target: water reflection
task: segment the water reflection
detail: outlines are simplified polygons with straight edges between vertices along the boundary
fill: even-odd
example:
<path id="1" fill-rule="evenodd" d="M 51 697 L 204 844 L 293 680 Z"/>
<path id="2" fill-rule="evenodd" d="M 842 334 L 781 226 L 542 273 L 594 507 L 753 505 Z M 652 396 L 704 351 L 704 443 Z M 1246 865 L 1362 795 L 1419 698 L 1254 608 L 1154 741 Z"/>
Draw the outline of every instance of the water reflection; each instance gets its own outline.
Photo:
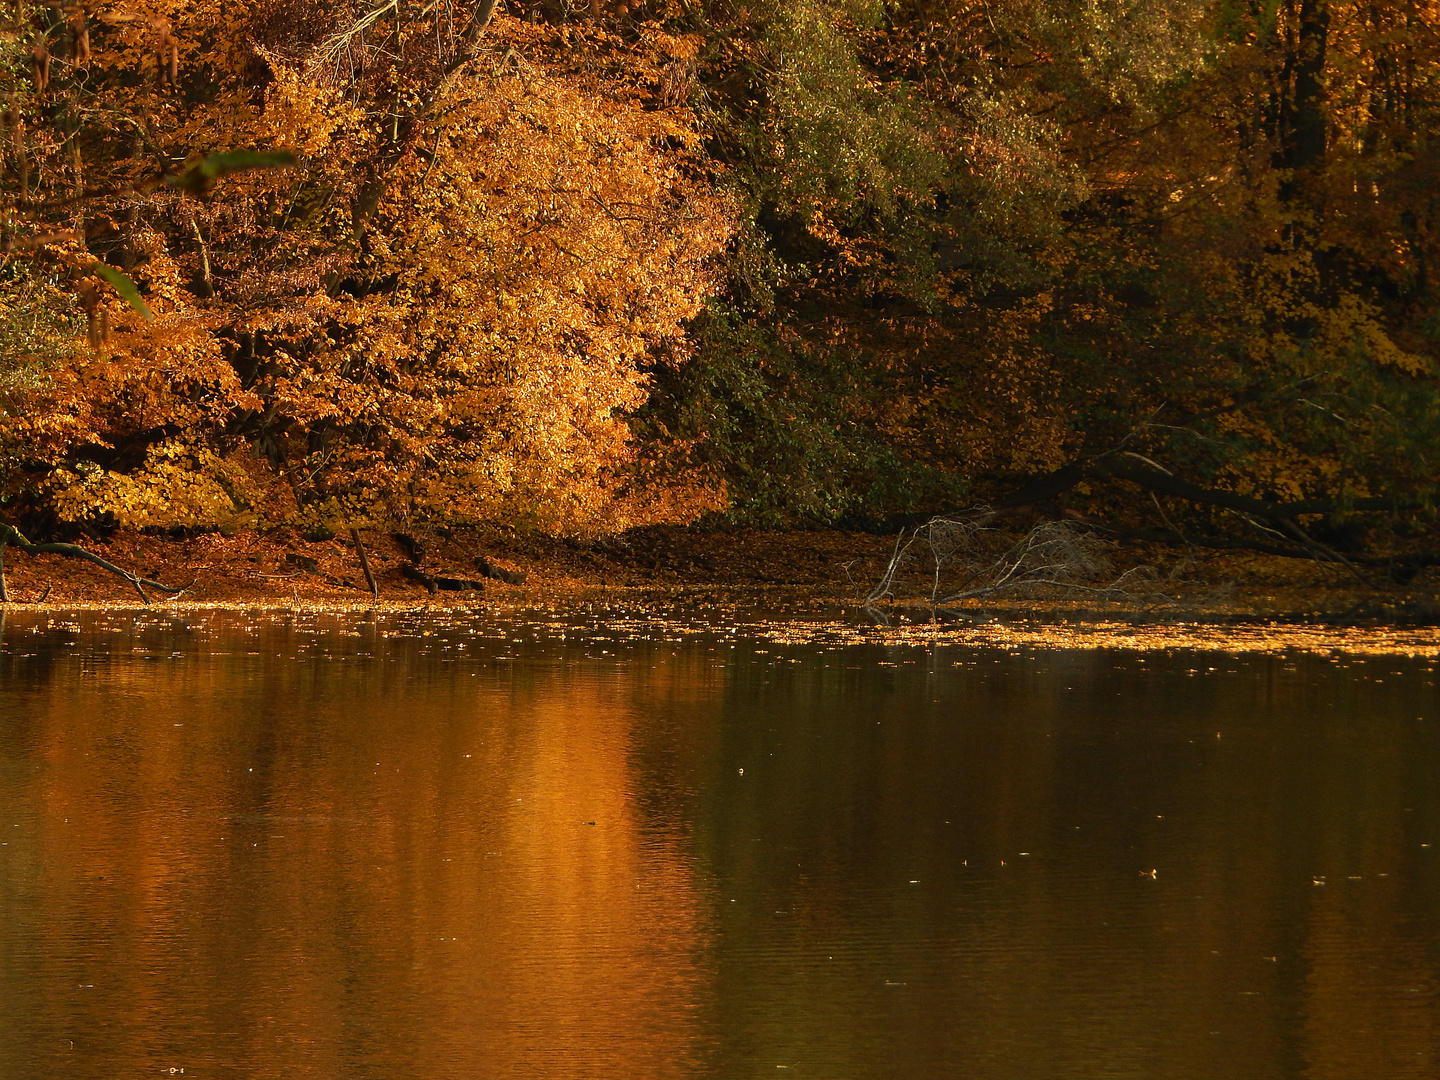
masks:
<path id="1" fill-rule="evenodd" d="M 1417 1077 L 1433 1075 L 1440 1036 L 1440 883 L 1431 844 L 1440 844 L 1440 745 L 1433 668 L 1419 660 L 853 646 L 783 645 L 724 632 L 673 632 L 585 616 L 464 619 L 11 616 L 0 666 L 0 1075 L 373 1076 L 626 1077 L 796 1075 L 835 1077 Z"/>
<path id="2" fill-rule="evenodd" d="M 750 1061 L 823 1061 L 829 1076 L 1353 1076 L 1346 1063 L 1384 1058 L 1393 1077 L 1434 1070 L 1436 937 L 1434 865 L 1422 844 L 1436 826 L 1433 674 L 1374 685 L 1375 667 L 1223 661 L 1228 671 L 1196 670 L 1196 657 L 1152 657 L 1142 666 L 1101 653 L 970 660 L 935 654 L 877 678 L 839 667 L 738 679 L 730 706 L 741 715 L 784 715 L 784 725 L 730 722 L 734 759 L 752 762 L 700 832 L 738 903 L 725 927 L 741 945 L 721 945 L 719 998 L 736 1011 L 721 1027 L 757 1038 L 727 1043 L 727 1075 L 747 1074 Z"/>
<path id="3" fill-rule="evenodd" d="M 6 855 L 4 1075 L 128 1075 L 183 1066 L 187 1075 L 387 1076 L 570 1076 L 567 1061 L 594 1060 L 590 1075 L 681 1075 L 690 1070 L 697 996 L 698 904 L 683 836 L 647 830 L 635 809 L 629 751 L 633 696 L 623 680 L 562 664 L 538 670 L 437 663 L 413 642 L 380 649 L 364 635 L 310 645 L 289 628 L 267 627 L 215 653 L 185 632 L 118 637 L 104 653 L 48 637 L 31 665 L 11 660 L 6 677 L 5 813 L 24 859 Z M 649 671 L 660 686 L 684 672 Z"/>

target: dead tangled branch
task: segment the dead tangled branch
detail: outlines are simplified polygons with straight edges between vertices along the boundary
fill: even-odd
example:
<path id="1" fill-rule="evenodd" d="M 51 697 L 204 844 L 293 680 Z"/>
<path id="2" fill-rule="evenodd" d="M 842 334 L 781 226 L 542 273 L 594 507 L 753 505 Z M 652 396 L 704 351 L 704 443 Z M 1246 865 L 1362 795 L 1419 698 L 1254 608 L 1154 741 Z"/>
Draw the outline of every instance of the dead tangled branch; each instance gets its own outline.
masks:
<path id="1" fill-rule="evenodd" d="M 30 555 L 50 553 L 91 562 L 131 583 L 145 604 L 151 603 L 146 587 L 171 595 L 177 595 L 189 589 L 195 582 L 173 587 L 138 575 L 120 567 L 76 544 L 55 542 L 33 543 L 15 528 L 0 522 L 0 603 L 9 602 L 3 571 L 3 557 L 6 546 L 13 546 Z"/>
<path id="2" fill-rule="evenodd" d="M 889 600 L 917 599 L 928 590 L 927 601 L 933 606 L 1006 593 L 1033 596 L 1079 592 L 1116 597 L 1134 597 L 1156 578 L 1152 567 L 1135 567 L 1107 581 L 1112 569 L 1108 556 L 1109 543 L 1093 531 L 1069 521 L 1043 520 L 1015 541 L 993 526 L 998 516 L 990 507 L 976 507 L 960 515 L 934 517 L 906 536 L 902 529 L 883 575 L 866 598 L 866 606 Z M 906 595 L 907 584 L 914 590 Z"/>

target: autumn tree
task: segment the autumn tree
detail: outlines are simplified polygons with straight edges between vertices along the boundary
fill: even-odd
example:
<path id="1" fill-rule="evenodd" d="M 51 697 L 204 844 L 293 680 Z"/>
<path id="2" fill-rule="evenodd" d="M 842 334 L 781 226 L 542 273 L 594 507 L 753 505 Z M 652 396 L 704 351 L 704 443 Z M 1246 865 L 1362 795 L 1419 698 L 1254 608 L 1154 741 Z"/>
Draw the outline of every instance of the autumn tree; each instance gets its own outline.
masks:
<path id="1" fill-rule="evenodd" d="M 692 114 L 658 92 L 662 71 L 694 49 L 685 39 L 653 31 L 637 41 L 526 24 L 491 10 L 275 4 L 238 19 L 229 5 L 201 3 L 102 10 L 87 17 L 88 55 L 79 57 L 75 28 L 44 8 L 24 7 L 15 50 L 47 48 L 49 72 L 12 63 L 10 95 L 25 121 L 7 179 L 12 292 L 35 309 L 74 311 L 68 322 L 46 324 L 39 344 L 11 335 L 3 426 L 7 504 L 40 522 L 203 527 L 289 522 L 321 528 L 353 523 L 500 518 L 560 530 L 606 528 L 701 509 L 717 496 L 695 485 L 639 483 L 624 415 L 646 397 L 645 360 L 686 354 L 685 320 L 697 312 L 711 280 L 708 264 L 730 232 L 728 208 L 707 187 Z M 298 167 L 212 176 L 197 167 L 212 149 L 297 154 Z M 115 270 L 139 289 L 129 303 L 96 268 Z"/>
<path id="2" fill-rule="evenodd" d="M 712 305 L 702 339 L 716 343 L 651 405 L 668 431 L 707 432 L 745 512 L 816 517 L 933 509 L 968 498 L 1081 517 L 1117 531 L 1313 554 L 1370 535 L 1369 558 L 1404 550 L 1434 501 L 1436 416 L 1433 256 L 1435 21 L 1427 6 L 1306 3 L 1242 9 L 1212 4 L 937 3 L 823 7 L 794 1 L 740 10 L 714 35 L 705 75 L 715 154 L 730 165 L 748 215 L 733 259 L 727 305 Z M 815 438 L 803 453 L 785 443 L 795 429 Z"/>

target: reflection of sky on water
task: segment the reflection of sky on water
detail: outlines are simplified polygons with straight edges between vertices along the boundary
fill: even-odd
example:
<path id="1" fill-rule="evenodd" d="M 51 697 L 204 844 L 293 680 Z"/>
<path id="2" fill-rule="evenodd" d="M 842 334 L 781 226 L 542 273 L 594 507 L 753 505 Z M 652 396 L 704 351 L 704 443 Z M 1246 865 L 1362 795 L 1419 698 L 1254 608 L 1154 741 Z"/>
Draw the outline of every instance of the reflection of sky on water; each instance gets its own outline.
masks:
<path id="1" fill-rule="evenodd" d="M 837 1077 L 1429 1077 L 1440 1049 L 1440 878 L 1431 854 L 1440 837 L 1435 670 L 1427 657 L 1050 649 L 1009 637 L 986 649 L 828 620 L 745 620 L 741 633 L 700 619 L 586 611 L 477 620 L 451 614 L 8 613 L 0 663 L 0 898 L 0 1075 L 135 1076 L 184 1067 L 186 1076 L 619 1077 L 798 1075 Z"/>

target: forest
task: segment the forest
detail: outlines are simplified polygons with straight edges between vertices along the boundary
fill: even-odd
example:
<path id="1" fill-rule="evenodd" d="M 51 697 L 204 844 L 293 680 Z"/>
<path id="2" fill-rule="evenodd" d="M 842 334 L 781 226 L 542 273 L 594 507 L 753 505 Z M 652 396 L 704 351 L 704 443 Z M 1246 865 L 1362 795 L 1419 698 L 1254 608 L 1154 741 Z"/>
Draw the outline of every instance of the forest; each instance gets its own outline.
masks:
<path id="1" fill-rule="evenodd" d="M 1440 268 L 1440 5 L 1432 0 L 596 0 L 264 0 L 244 7 L 207 0 L 56 3 L 4 0 L 0 34 L 0 522 L 32 540 L 96 540 L 118 529 L 189 535 L 290 529 L 309 535 L 493 521 L 547 535 L 601 536 L 652 523 L 887 530 L 962 511 L 1015 521 L 1065 520 L 1109 538 L 1323 559 L 1403 581 L 1440 562 L 1440 319 L 1431 267 Z"/>

